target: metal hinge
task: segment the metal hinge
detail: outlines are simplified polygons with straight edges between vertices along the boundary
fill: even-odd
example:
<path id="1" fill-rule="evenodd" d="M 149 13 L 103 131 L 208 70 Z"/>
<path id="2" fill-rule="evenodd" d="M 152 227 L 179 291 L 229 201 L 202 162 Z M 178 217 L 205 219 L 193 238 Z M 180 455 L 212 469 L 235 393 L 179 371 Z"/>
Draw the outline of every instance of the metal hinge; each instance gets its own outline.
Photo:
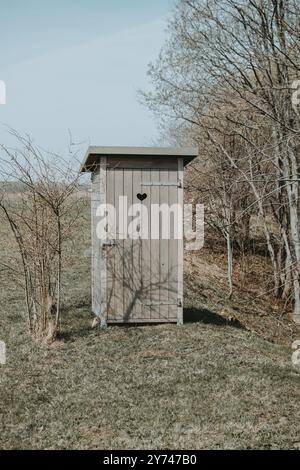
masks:
<path id="1" fill-rule="evenodd" d="M 176 182 L 143 182 L 142 181 L 141 186 L 146 186 L 150 187 L 155 186 L 163 186 L 170 187 L 174 186 L 180 188 L 182 188 L 182 182 L 183 181 L 179 180 Z"/>
<path id="2" fill-rule="evenodd" d="M 152 301 L 146 301 L 142 303 L 146 306 L 152 307 L 150 306 L 172 306 L 177 305 L 176 303 L 172 302 L 168 302 Z"/>

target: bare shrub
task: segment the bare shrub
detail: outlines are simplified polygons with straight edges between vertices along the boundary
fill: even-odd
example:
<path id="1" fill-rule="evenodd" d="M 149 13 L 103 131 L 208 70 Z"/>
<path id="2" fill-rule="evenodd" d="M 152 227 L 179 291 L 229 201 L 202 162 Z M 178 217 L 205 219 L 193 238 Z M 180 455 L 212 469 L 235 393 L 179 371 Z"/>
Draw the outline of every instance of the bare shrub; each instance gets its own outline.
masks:
<path id="1" fill-rule="evenodd" d="M 62 274 L 64 258 L 63 249 L 66 242 L 71 236 L 72 230 L 81 217 L 80 199 L 73 197 L 78 187 L 79 175 L 78 170 L 74 170 L 74 162 L 78 168 L 75 154 L 71 161 L 57 155 L 50 154 L 41 150 L 33 143 L 29 137 L 23 137 L 15 131 L 11 131 L 20 147 L 16 150 L 1 146 L 3 155 L 0 166 L 0 178 L 1 182 L 0 195 L 0 212 L 8 222 L 15 241 L 16 253 L 4 261 L 1 266 L 13 274 L 15 281 L 24 288 L 26 304 L 28 330 L 33 337 L 40 341 L 50 343 L 56 338 L 60 328 Z M 12 186 L 18 190 L 10 191 Z"/>

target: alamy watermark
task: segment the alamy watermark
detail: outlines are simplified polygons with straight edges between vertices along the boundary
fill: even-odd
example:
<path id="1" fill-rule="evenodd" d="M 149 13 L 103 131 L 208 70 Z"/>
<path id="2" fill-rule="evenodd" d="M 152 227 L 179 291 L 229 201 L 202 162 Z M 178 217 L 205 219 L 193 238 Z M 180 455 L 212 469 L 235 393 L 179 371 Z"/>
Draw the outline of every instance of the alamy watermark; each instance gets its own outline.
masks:
<path id="1" fill-rule="evenodd" d="M 6 103 L 6 85 L 4 81 L 0 80 L 0 105 L 5 105 Z"/>
<path id="2" fill-rule="evenodd" d="M 292 349 L 295 351 L 292 354 L 292 362 L 293 366 L 299 368 L 300 370 L 300 340 L 295 340 L 292 345 Z"/>
<path id="3" fill-rule="evenodd" d="M 292 90 L 294 90 L 292 94 L 292 105 L 295 112 L 295 113 L 300 114 L 300 80 L 294 80 L 292 84 Z"/>
<path id="4" fill-rule="evenodd" d="M 179 240 L 186 239 L 186 249 L 190 251 L 203 249 L 204 243 L 204 204 L 198 204 L 194 206 L 190 204 L 181 205 L 176 203 L 172 205 L 166 203 L 145 205 L 141 202 L 129 206 L 127 196 L 120 196 L 117 207 L 111 204 L 99 204 L 96 210 L 96 216 L 98 220 L 95 227 L 97 238 L 101 240 L 123 240 L 128 239 L 139 240 L 167 240 L 172 239 Z"/>
<path id="5" fill-rule="evenodd" d="M 6 345 L 4 341 L 0 341 L 0 365 L 5 365 L 6 363 Z"/>

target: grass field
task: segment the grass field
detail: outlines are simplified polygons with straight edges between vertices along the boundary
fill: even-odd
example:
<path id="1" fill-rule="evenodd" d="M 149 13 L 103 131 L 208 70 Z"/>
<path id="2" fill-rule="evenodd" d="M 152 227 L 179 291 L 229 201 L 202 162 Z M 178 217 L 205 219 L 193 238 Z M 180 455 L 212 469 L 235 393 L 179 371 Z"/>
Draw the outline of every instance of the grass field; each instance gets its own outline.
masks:
<path id="1" fill-rule="evenodd" d="M 4 272 L 0 272 L 0 339 L 7 343 L 7 364 L 0 367 L 0 448 L 5 449 L 133 449 L 245 449 L 300 448 L 300 374 L 292 368 L 290 340 L 273 343 L 246 329 L 240 318 L 228 321 L 222 317 L 211 297 L 218 288 L 211 286 L 211 281 L 200 275 L 198 281 L 190 280 L 190 270 L 186 269 L 186 319 L 194 320 L 180 327 L 174 325 L 134 327 L 111 327 L 105 332 L 91 329 L 90 303 L 89 234 L 89 219 L 78 235 L 73 254 L 74 264 L 67 269 L 66 276 L 62 338 L 50 348 L 41 347 L 29 340 L 24 327 L 22 293 Z M 9 249 L 6 227 L 0 226 L 0 232 L 3 257 Z M 291 328 L 291 338 L 297 333 Z"/>

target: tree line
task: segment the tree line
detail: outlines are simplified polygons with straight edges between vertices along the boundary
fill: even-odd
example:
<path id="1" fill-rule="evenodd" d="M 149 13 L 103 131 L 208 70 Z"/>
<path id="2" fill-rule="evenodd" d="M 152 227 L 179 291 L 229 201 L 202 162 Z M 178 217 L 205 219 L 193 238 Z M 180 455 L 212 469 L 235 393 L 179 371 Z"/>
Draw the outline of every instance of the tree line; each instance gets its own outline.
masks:
<path id="1" fill-rule="evenodd" d="M 206 220 L 226 241 L 228 257 L 228 278 L 230 295 L 232 293 L 233 253 L 234 246 L 243 251 L 249 239 L 250 220 L 253 213 L 259 216 L 273 274 L 273 292 L 275 297 L 285 299 L 293 305 L 293 320 L 300 324 L 300 200 L 299 196 L 300 168 L 300 113 L 298 88 L 300 75 L 300 2 L 296 0 L 178 0 L 172 18 L 169 22 L 167 40 L 156 62 L 149 65 L 149 74 L 152 84 L 151 92 L 142 92 L 142 100 L 159 118 L 162 126 L 176 143 L 195 142 L 199 148 L 199 157 L 194 166 L 193 176 L 189 182 L 189 189 L 197 193 L 199 198 L 206 206 Z"/>

